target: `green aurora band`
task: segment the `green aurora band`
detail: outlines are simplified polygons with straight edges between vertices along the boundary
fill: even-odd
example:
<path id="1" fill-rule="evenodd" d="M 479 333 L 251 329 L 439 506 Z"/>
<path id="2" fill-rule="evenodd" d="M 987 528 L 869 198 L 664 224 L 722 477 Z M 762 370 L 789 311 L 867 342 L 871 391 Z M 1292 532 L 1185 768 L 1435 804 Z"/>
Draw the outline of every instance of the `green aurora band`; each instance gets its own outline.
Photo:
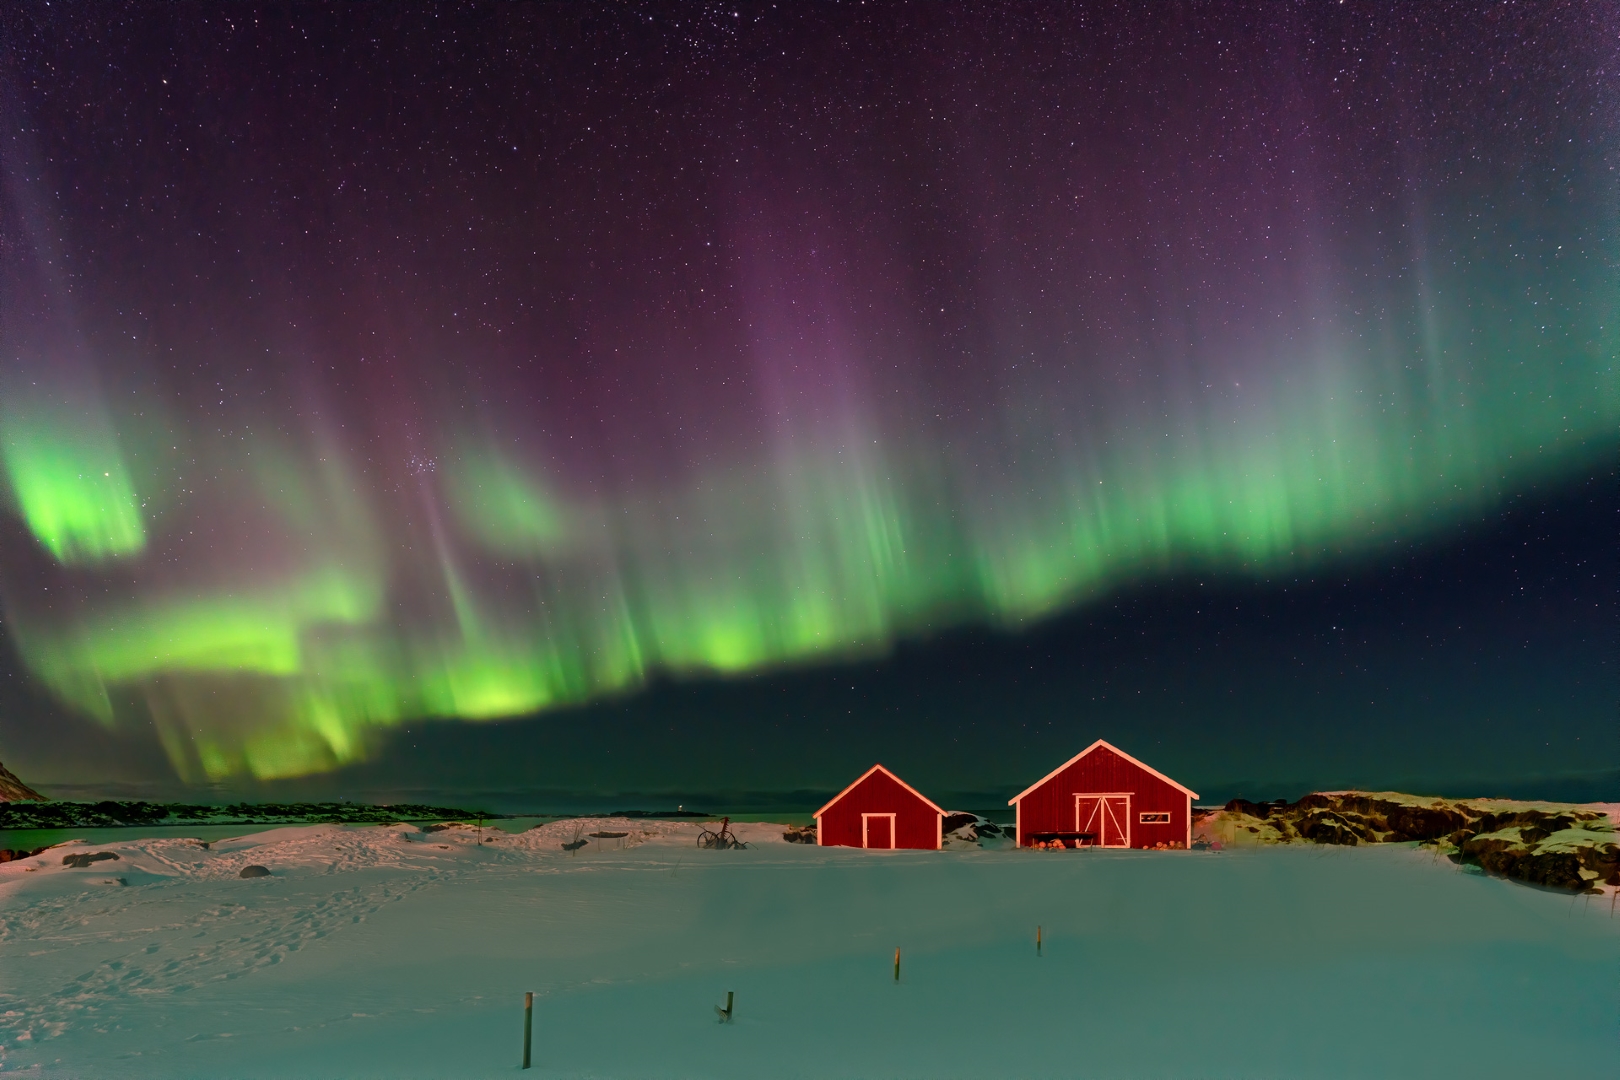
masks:
<path id="1" fill-rule="evenodd" d="M 892 179 L 874 157 L 818 194 L 764 152 L 722 191 L 664 207 L 660 221 L 703 225 L 644 253 L 670 231 L 608 221 L 586 252 L 544 237 L 620 203 L 568 172 L 534 182 L 553 202 L 531 215 L 529 188 L 473 214 L 423 179 L 396 211 L 294 208 L 241 216 L 261 191 L 224 170 L 192 195 L 223 200 L 196 221 L 251 221 L 216 250 L 247 252 L 207 277 L 190 264 L 191 218 L 124 229 L 185 272 L 137 274 L 147 248 L 91 259 L 94 240 L 45 241 L 42 170 L 8 165 L 8 232 L 26 238 L 0 276 L 0 516 L 0 605 L 23 664 L 62 703 L 109 726 L 152 724 L 182 778 L 292 777 L 364 759 L 391 728 L 423 718 L 512 718 L 634 691 L 659 673 L 704 678 L 879 655 L 899 641 L 974 623 L 1012 632 L 1134 581 L 1191 572 L 1262 578 L 1444 532 L 1526 487 L 1613 460 L 1620 447 L 1620 286 L 1612 148 L 1598 140 L 1502 134 L 1462 108 L 1419 131 L 1345 121 L 1326 66 L 1319 112 L 1365 142 L 1319 137 L 1304 104 L 1244 128 L 1218 124 L 1227 94 L 1212 92 L 1118 135 L 1109 154 L 1069 152 L 994 85 L 960 95 L 993 113 L 929 174 L 949 227 L 908 209 L 917 172 Z M 471 329 L 464 312 L 486 298 L 531 335 Z M 1591 137 L 1595 122 L 1548 91 L 1550 116 Z M 1260 112 L 1285 98 L 1240 73 Z M 433 249 L 426 224 L 443 220 L 455 246 Z M 367 182 L 381 192 L 405 171 L 380 165 Z M 69 292 L 57 266 L 83 267 Z"/>
<path id="2" fill-rule="evenodd" d="M 137 554 L 144 548 L 145 535 L 136 498 L 115 436 L 98 411 L 77 415 L 71 410 L 39 406 L 24 410 L 13 403 L 7 415 L 0 416 L 0 457 L 20 511 L 34 537 L 60 562 L 71 563 Z"/>
<path id="3" fill-rule="evenodd" d="M 280 549 L 308 553 L 279 567 L 238 568 L 214 584 L 183 583 L 81 608 L 73 618 L 31 614 L 13 622 L 25 661 L 67 703 L 110 724 L 136 690 L 182 775 L 285 777 L 360 759 L 373 732 L 419 717 L 495 718 L 520 715 L 636 688 L 653 672 L 734 674 L 808 659 L 873 654 L 898 638 L 974 619 L 1013 629 L 1136 577 L 1192 566 L 1242 574 L 1268 573 L 1392 536 L 1433 530 L 1488 506 L 1504 489 L 1611 450 L 1620 407 L 1609 350 L 1573 350 L 1528 378 L 1510 351 L 1460 366 L 1447 393 L 1402 402 L 1361 363 L 1326 363 L 1290 395 L 1219 411 L 1172 432 L 1134 417 L 1113 423 L 1103 451 L 1014 464 L 975 492 L 920 452 L 906 453 L 867 437 L 785 453 L 769 465 L 706 475 L 681 488 L 598 501 L 557 499 L 545 477 L 461 439 L 456 464 L 424 475 L 423 496 L 449 508 L 421 561 L 386 541 L 381 512 L 352 480 L 289 491 L 323 464 L 289 457 L 253 475 Z M 100 508 L 112 499 L 105 475 L 57 466 L 60 459 L 117 465 L 95 443 L 51 457 L 7 456 L 15 492 L 39 544 L 66 565 L 88 555 L 138 560 L 143 523 L 124 512 L 81 515 L 70 547 L 57 518 L 32 511 L 41 503 Z M 402 577 L 428 581 L 430 617 L 390 610 L 389 591 Z M 505 571 L 468 572 L 484 560 L 500 560 Z"/>

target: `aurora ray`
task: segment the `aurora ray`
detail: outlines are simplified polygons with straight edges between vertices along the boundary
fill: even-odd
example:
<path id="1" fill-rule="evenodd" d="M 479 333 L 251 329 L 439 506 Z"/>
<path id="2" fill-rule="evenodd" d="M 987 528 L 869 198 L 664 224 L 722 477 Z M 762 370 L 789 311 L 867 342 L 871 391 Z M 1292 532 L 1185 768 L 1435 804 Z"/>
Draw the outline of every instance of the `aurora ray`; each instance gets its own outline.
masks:
<path id="1" fill-rule="evenodd" d="M 7 623 L 33 676 L 72 707 L 113 726 L 152 721 L 183 776 L 291 776 L 361 759 L 387 729 L 419 717 L 498 718 L 635 690 L 654 673 L 724 674 L 883 652 L 899 640 L 974 621 L 1013 630 L 1134 580 L 1193 566 L 1241 576 L 1353 555 L 1384 537 L 1434 535 L 1527 485 L 1613 454 L 1620 443 L 1613 112 L 1589 38 L 1557 35 L 1514 128 L 1466 91 L 1485 52 L 1430 41 L 1390 84 L 1363 74 L 1390 37 L 1351 41 L 1306 26 L 1246 44 L 1251 66 L 1172 26 L 1144 44 L 1101 34 L 1067 55 L 1031 43 L 1021 69 L 930 64 L 923 44 L 899 44 L 865 89 L 749 62 L 717 89 L 657 59 L 600 98 L 545 77 L 552 104 L 514 130 L 493 97 L 444 130 L 425 117 L 399 124 L 447 151 L 427 164 L 383 136 L 357 163 L 334 132 L 393 132 L 380 54 L 334 76 L 333 104 L 203 96 L 174 105 L 206 131 L 252 133 L 257 161 L 292 162 L 266 190 L 246 157 L 202 181 L 168 165 L 188 205 L 148 221 L 139 184 L 87 156 L 106 117 L 79 116 L 52 96 L 28 98 L 41 149 L 6 171 L 8 232 L 33 246 L 8 268 L 7 290 L 72 325 L 44 335 L 8 317 L 0 436 L 13 534 L 0 583 Z M 674 80 L 710 110 L 680 132 L 647 121 L 658 80 Z M 85 409 L 22 393 L 66 341 L 85 362 L 57 379 Z M 97 177 L 96 199 L 59 184 L 50 206 L 34 178 L 54 170 Z M 1198 57 L 1206 93 L 1178 91 L 1166 55 Z M 190 86 L 220 58 L 205 48 L 173 77 Z M 962 29 L 932 45 L 969 50 L 978 31 Z M 541 76 L 514 59 L 507 87 Z M 63 250 L 41 246 L 52 214 Z M 92 77 L 68 63 L 65 86 Z"/>

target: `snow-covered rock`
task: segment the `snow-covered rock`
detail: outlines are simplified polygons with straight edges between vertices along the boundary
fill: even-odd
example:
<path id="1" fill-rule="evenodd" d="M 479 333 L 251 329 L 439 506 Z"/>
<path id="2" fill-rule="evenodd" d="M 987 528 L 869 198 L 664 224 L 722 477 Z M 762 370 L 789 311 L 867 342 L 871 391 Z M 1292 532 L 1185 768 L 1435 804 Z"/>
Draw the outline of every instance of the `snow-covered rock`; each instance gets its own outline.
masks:
<path id="1" fill-rule="evenodd" d="M 1620 845 L 1616 830 L 1620 804 L 1568 804 L 1503 800 L 1449 800 L 1388 792 L 1319 792 L 1294 802 L 1253 803 L 1236 798 L 1219 810 L 1195 815 L 1195 835 L 1205 846 L 1303 842 L 1349 846 L 1367 843 L 1418 842 L 1432 845 L 1456 862 L 1533 884 L 1576 891 L 1620 885 Z"/>

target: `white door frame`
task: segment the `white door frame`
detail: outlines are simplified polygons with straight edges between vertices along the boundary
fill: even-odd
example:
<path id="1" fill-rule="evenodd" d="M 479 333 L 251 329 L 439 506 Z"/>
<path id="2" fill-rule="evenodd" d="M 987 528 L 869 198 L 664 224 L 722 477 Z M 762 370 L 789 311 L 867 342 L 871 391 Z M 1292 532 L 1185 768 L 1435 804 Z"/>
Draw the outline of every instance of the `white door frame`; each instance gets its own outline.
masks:
<path id="1" fill-rule="evenodd" d="M 890 844 L 888 848 L 875 850 L 895 850 L 897 840 L 896 831 L 897 821 L 897 814 L 893 812 L 886 813 L 862 813 L 862 849 L 870 848 L 868 832 L 868 820 L 874 818 L 889 818 L 889 834 Z"/>
<path id="2" fill-rule="evenodd" d="M 1094 799 L 1105 800 L 1111 798 L 1122 798 L 1126 800 L 1124 825 L 1125 841 L 1122 845 L 1108 845 L 1101 843 L 1102 836 L 1098 837 L 1097 847 L 1130 848 L 1132 843 L 1131 816 L 1132 792 L 1084 792 L 1075 794 L 1075 832 L 1083 832 L 1084 828 L 1080 820 L 1080 799 Z M 1102 803 L 1103 812 L 1107 814 L 1107 803 Z"/>

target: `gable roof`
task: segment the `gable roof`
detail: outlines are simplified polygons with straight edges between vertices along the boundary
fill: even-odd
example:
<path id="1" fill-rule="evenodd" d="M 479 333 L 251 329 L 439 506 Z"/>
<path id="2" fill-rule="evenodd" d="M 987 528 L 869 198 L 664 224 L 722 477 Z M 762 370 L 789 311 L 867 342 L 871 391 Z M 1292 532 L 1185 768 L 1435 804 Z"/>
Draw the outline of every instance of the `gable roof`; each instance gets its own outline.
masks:
<path id="1" fill-rule="evenodd" d="M 945 811 L 882 765 L 875 764 L 813 814 L 813 818 L 818 818 L 850 792 L 875 773 L 881 772 L 922 801 L 938 814 L 944 815 Z"/>
<path id="2" fill-rule="evenodd" d="M 1015 805 L 1032 792 L 1042 786 L 1078 761 L 1099 748 L 1105 748 L 1125 760 L 1182 791 L 1192 798 L 1199 798 L 1199 794 L 1128 754 L 1102 739 L 1098 740 L 1030 786 L 1009 801 L 1008 805 Z"/>

